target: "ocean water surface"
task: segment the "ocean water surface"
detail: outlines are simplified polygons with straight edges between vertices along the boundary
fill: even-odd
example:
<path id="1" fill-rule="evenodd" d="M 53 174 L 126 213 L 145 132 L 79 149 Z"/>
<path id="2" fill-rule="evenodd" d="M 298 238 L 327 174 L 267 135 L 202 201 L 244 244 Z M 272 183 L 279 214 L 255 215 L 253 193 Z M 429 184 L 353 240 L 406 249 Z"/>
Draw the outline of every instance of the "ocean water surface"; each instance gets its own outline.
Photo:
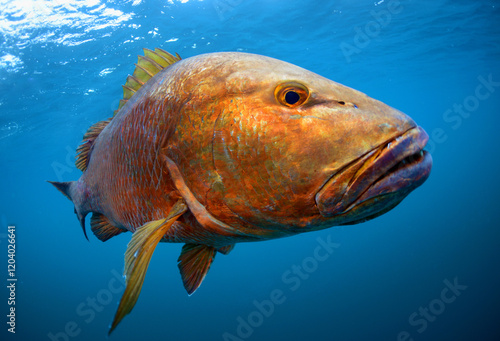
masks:
<path id="1" fill-rule="evenodd" d="M 2 340 L 104 340 L 124 288 L 122 280 L 123 256 L 131 235 L 125 233 L 103 243 L 89 233 L 90 243 L 84 238 L 70 202 L 45 181 L 76 181 L 81 173 L 74 165 L 75 150 L 88 126 L 111 116 L 123 94 L 121 88 L 143 48 L 162 48 L 185 58 L 203 53 L 223 51 L 239 51 L 261 54 L 284 60 L 361 91 L 408 114 L 431 135 L 427 149 L 432 153 L 434 164 L 430 178 L 395 209 L 376 219 L 359 225 L 339 227 L 267 242 L 238 244 L 229 256 L 218 255 L 204 283 L 193 296 L 186 295 L 176 266 L 181 244 L 160 244 L 154 253 L 138 303 L 108 339 L 114 340 L 500 340 L 500 226 L 498 222 L 500 158 L 498 132 L 500 125 L 500 1 L 428 0 L 333 1 L 263 0 L 102 1 L 98 0 L 0 0 L 0 274 L 0 331 Z M 9 278 L 9 245 L 15 243 L 15 275 Z M 15 226 L 15 240 L 11 238 L 8 226 Z M 317 249 L 324 251 L 319 259 Z"/>

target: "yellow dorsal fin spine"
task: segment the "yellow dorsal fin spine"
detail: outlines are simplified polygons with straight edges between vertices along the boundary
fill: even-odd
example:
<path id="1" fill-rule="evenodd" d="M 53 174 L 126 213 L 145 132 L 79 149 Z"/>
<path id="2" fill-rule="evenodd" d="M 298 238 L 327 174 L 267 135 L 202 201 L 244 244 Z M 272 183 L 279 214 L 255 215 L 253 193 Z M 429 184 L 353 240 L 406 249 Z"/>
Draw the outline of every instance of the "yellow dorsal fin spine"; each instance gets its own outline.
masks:
<path id="1" fill-rule="evenodd" d="M 128 100 L 129 99 L 135 94 L 136 90 L 126 85 L 124 85 L 122 86 L 123 90 L 123 94 L 124 100 Z"/>
<path id="2" fill-rule="evenodd" d="M 141 81 L 130 75 L 127 78 L 127 83 L 126 81 L 127 86 L 137 91 L 143 84 L 144 86 L 144 82 Z"/>
<path id="3" fill-rule="evenodd" d="M 164 59 L 168 61 L 170 65 L 180 60 L 181 60 L 181 58 L 176 52 L 175 56 L 160 48 L 155 48 L 155 53 L 160 56 Z"/>
<path id="4" fill-rule="evenodd" d="M 169 61 L 157 53 L 149 49 L 146 48 L 142 50 L 144 50 L 145 56 L 149 58 L 158 64 L 163 68 L 168 66 L 172 63 L 169 63 Z"/>
<path id="5" fill-rule="evenodd" d="M 138 64 L 134 64 L 136 65 L 133 75 L 135 78 L 140 79 L 145 83 L 154 76 L 152 74 L 147 70 L 145 68 Z"/>
<path id="6" fill-rule="evenodd" d="M 98 122 L 90 127 L 84 135 L 83 140 L 79 147 L 77 148 L 76 152 L 77 154 L 75 163 L 76 167 L 82 171 L 86 170 L 88 163 L 90 159 L 90 153 L 92 149 L 92 146 L 95 140 L 101 132 L 107 125 L 111 121 L 111 117 L 107 120 Z"/>
<path id="7" fill-rule="evenodd" d="M 165 67 L 163 67 L 158 63 L 152 59 L 146 56 L 139 56 L 138 59 L 139 59 L 138 64 L 147 71 L 148 71 L 149 74 L 153 75 L 157 73 L 163 69 Z"/>
<path id="8" fill-rule="evenodd" d="M 144 49 L 144 56 L 138 56 L 138 61 L 132 76 L 129 75 L 125 84 L 123 87 L 123 98 L 120 102 L 118 109 L 114 113 L 115 116 L 121 108 L 125 105 L 126 101 L 130 99 L 148 80 L 165 68 L 182 59 L 176 52 L 175 56 L 157 47 L 154 51 L 146 48 Z"/>

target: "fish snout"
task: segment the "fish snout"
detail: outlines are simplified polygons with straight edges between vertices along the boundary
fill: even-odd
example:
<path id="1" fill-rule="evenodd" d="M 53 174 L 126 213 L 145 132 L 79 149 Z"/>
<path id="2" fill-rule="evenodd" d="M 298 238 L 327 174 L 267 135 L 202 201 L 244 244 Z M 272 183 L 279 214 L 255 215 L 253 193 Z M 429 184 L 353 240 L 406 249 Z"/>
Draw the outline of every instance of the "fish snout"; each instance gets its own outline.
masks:
<path id="1" fill-rule="evenodd" d="M 367 220 L 384 213 L 394 207 L 412 191 L 419 186 L 428 178 L 432 165 L 432 159 L 429 153 L 423 150 L 428 140 L 428 135 L 421 127 L 416 126 L 375 148 L 347 165 L 333 176 L 317 193 L 315 199 L 320 214 L 324 217 L 345 216 L 343 224 L 347 224 Z"/>

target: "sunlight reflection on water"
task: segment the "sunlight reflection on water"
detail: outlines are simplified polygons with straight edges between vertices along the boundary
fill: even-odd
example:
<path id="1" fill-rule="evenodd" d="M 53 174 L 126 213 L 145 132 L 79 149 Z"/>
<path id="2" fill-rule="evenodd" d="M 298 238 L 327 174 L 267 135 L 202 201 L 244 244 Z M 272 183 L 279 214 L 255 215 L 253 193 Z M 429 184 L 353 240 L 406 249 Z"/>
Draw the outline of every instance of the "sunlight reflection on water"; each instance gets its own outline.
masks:
<path id="1" fill-rule="evenodd" d="M 69 46 L 74 46 L 95 40 L 93 32 L 111 27 L 118 27 L 133 17 L 134 13 L 125 13 L 100 0 L 53 0 L 49 1 L 37 0 L 22 0 L 10 1 L 0 0 L 0 35 L 2 42 L 0 46 L 3 51 L 9 51 L 10 53 L 3 52 L 0 56 L 0 69 L 6 69 L 11 72 L 16 71 L 22 66 L 22 61 L 15 55 L 17 51 L 33 44 L 54 43 Z"/>

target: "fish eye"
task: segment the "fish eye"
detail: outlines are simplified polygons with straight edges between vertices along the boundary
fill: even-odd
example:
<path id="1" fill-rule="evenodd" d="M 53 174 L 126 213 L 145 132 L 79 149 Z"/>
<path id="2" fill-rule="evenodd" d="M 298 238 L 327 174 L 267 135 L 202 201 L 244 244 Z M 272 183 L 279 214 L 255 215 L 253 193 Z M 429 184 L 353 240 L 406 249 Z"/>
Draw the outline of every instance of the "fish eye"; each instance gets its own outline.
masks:
<path id="1" fill-rule="evenodd" d="M 300 99 L 300 95 L 296 92 L 294 90 L 290 90 L 285 93 L 285 97 L 284 98 L 286 103 L 290 105 L 293 105 L 297 103 Z"/>
<path id="2" fill-rule="evenodd" d="M 307 88 L 303 85 L 295 82 L 289 82 L 278 85 L 275 90 L 275 98 L 279 103 L 288 107 L 294 108 L 299 106 L 307 100 L 309 96 L 309 92 Z"/>

